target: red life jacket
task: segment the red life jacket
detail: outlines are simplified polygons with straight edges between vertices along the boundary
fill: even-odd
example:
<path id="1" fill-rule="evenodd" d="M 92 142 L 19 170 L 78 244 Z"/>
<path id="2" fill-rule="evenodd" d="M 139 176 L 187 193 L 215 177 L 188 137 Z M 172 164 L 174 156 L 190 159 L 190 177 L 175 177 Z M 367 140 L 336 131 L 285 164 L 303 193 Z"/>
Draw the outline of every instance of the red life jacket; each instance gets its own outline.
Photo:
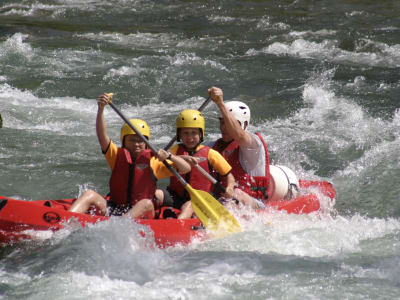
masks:
<path id="1" fill-rule="evenodd" d="M 113 171 L 109 182 L 111 201 L 118 205 L 130 207 L 136 204 L 139 200 L 146 199 L 153 199 L 156 189 L 156 180 L 152 169 L 150 165 L 150 160 L 152 156 L 150 150 L 145 150 L 141 152 L 134 162 L 133 162 L 130 154 L 128 150 L 124 148 L 118 148 L 117 157 Z"/>
<path id="2" fill-rule="evenodd" d="M 208 192 L 212 189 L 212 183 L 196 168 L 192 168 L 191 172 L 185 174 L 185 181 L 189 183 L 192 188 Z M 194 153 L 190 153 L 186 150 L 182 144 L 180 144 L 175 155 L 190 155 L 195 157 L 204 158 L 198 162 L 201 167 L 209 173 L 210 173 L 210 167 L 208 159 L 208 153 L 211 147 L 204 146 L 198 151 Z M 173 191 L 182 198 L 190 198 L 182 183 L 174 176 L 170 178 L 170 184 L 168 189 Z"/>
<path id="3" fill-rule="evenodd" d="M 243 168 L 239 160 L 239 144 L 235 141 L 230 142 L 228 145 L 221 139 L 217 140 L 213 147 L 217 151 L 221 153 L 224 158 L 228 161 L 232 168 L 232 173 L 238 186 L 238 188 L 242 190 L 252 197 L 266 201 L 268 198 L 268 191 L 270 179 L 269 164 L 269 157 L 267 147 L 265 142 L 260 133 L 255 133 L 260 139 L 263 145 L 265 152 L 265 176 L 250 176 Z"/>

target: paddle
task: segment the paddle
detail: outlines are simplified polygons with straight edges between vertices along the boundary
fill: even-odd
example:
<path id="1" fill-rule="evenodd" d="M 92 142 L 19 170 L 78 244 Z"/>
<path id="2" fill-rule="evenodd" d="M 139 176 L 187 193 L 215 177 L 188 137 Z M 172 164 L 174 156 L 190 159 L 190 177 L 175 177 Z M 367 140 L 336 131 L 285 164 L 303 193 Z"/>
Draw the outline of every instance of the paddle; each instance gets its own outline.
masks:
<path id="1" fill-rule="evenodd" d="M 205 170 L 199 165 L 195 165 L 195 166 L 205 177 L 223 193 L 227 192 L 226 191 L 226 188 L 222 185 L 220 181 L 218 181 Z M 233 201 L 237 204 L 239 204 L 239 202 L 236 198 L 232 198 Z"/>
<path id="2" fill-rule="evenodd" d="M 195 165 L 196 168 L 209 180 L 212 184 L 217 186 L 217 188 L 221 190 L 224 194 L 226 191 L 226 190 L 224 186 L 222 186 L 222 184 L 213 177 L 205 170 L 199 165 Z"/>
<path id="3" fill-rule="evenodd" d="M 174 143 L 177 139 L 177 135 L 176 134 L 164 148 L 164 150 L 166 150 L 167 151 Z M 203 104 L 199 107 L 198 111 L 200 111 L 200 112 L 207 106 L 211 99 L 210 96 L 203 102 Z"/>
<path id="4" fill-rule="evenodd" d="M 228 210 L 213 197 L 209 193 L 192 188 L 174 168 L 164 159 L 163 163 L 177 178 L 184 186 L 190 196 L 193 208 L 196 214 L 205 227 L 208 228 L 220 231 L 220 234 L 234 233 L 242 231 L 240 225 L 233 215 L 231 215 Z M 119 110 L 111 101 L 109 104 L 112 108 L 132 129 L 153 152 L 157 154 L 157 151 L 143 135 L 138 130 Z"/>

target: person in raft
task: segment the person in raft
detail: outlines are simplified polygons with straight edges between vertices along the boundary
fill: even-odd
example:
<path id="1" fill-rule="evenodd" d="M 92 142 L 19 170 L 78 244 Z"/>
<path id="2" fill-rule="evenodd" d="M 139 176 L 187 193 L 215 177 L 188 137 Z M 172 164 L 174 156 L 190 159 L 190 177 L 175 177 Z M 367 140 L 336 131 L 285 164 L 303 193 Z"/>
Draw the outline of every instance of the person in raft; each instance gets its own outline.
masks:
<path id="1" fill-rule="evenodd" d="M 226 179 L 226 192 L 222 195 L 228 198 L 232 197 L 234 190 L 233 190 L 235 182 L 231 172 L 231 167 L 225 159 L 216 151 L 206 146 L 202 145 L 205 131 L 205 122 L 204 118 L 200 112 L 196 110 L 182 110 L 176 120 L 176 129 L 177 141 L 182 142 L 170 148 L 171 153 L 178 155 L 190 163 L 192 167 L 191 171 L 185 175 L 185 180 L 195 189 L 210 192 L 212 189 L 212 183 L 196 168 L 192 168 L 197 164 L 209 173 L 213 170 Z M 183 186 L 175 177 L 171 177 L 169 186 L 165 189 L 161 189 L 157 190 L 156 195 L 160 202 L 165 206 L 170 206 L 181 210 L 178 219 L 192 218 L 193 214 L 193 209 L 191 205 L 190 196 Z"/>
<path id="2" fill-rule="evenodd" d="M 234 198 L 244 205 L 254 208 L 264 208 L 268 197 L 268 192 L 270 181 L 269 157 L 266 144 L 260 133 L 253 134 L 246 130 L 250 122 L 250 109 L 245 103 L 238 101 L 232 101 L 224 103 L 222 89 L 215 87 L 211 87 L 208 91 L 211 99 L 217 106 L 220 112 L 220 118 L 219 116 L 221 138 L 208 144 L 212 148 L 222 154 L 232 167 L 232 173 L 236 181 L 237 186 L 234 190 Z"/>
<path id="3" fill-rule="evenodd" d="M 110 190 L 109 199 L 106 200 L 103 196 L 92 190 L 85 191 L 73 204 L 69 210 L 73 212 L 84 213 L 88 211 L 91 206 L 95 206 L 99 210 L 102 215 L 123 215 L 132 218 L 153 218 L 156 210 L 159 206 L 155 199 L 156 184 L 156 180 L 172 176 L 172 174 L 161 161 L 168 159 L 181 175 L 191 171 L 191 166 L 183 159 L 179 157 L 161 149 L 156 153 L 157 158 L 152 155 L 151 150 L 146 148 L 146 144 L 131 128 L 126 122 L 122 127 L 120 136 L 122 148 L 117 147 L 107 134 L 106 129 L 106 125 L 103 114 L 104 108 L 110 101 L 108 94 L 104 94 L 98 97 L 98 109 L 96 123 L 96 132 L 101 149 L 112 171 L 110 182 Z M 130 122 L 137 128 L 140 133 L 148 139 L 150 139 L 150 130 L 146 122 L 138 119 L 131 119 Z"/>

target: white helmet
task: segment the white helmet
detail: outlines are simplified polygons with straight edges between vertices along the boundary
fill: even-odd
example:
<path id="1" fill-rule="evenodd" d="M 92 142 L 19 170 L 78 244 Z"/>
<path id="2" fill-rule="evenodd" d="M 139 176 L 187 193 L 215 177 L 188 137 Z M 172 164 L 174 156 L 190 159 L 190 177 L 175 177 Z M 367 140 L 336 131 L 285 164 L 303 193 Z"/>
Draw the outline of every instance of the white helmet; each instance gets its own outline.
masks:
<path id="1" fill-rule="evenodd" d="M 292 170 L 287 167 L 278 165 L 270 165 L 270 175 L 271 181 L 270 179 L 269 199 L 270 201 L 287 200 L 296 197 L 298 193 L 299 185 L 299 181 L 297 177 Z"/>
<path id="2" fill-rule="evenodd" d="M 229 111 L 231 111 L 235 118 L 240 122 L 242 129 L 245 129 L 245 121 L 247 121 L 247 125 L 249 125 L 250 121 L 250 110 L 248 106 L 244 103 L 239 101 L 230 101 L 225 103 L 225 105 Z"/>

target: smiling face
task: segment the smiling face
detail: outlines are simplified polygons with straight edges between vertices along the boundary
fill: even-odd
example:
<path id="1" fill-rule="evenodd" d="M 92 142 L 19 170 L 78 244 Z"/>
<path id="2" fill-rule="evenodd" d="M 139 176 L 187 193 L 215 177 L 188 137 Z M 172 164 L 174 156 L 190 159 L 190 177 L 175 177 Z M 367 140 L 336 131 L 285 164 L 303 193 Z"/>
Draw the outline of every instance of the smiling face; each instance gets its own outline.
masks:
<path id="1" fill-rule="evenodd" d="M 201 137 L 201 130 L 198 128 L 181 128 L 180 131 L 180 139 L 185 147 L 189 150 L 194 150 L 196 146 L 200 143 Z"/>
<path id="2" fill-rule="evenodd" d="M 136 134 L 132 134 L 130 135 L 126 135 L 124 138 L 124 146 L 130 153 L 133 158 L 136 158 L 142 151 L 146 149 L 146 145 L 142 139 L 137 135 Z"/>

